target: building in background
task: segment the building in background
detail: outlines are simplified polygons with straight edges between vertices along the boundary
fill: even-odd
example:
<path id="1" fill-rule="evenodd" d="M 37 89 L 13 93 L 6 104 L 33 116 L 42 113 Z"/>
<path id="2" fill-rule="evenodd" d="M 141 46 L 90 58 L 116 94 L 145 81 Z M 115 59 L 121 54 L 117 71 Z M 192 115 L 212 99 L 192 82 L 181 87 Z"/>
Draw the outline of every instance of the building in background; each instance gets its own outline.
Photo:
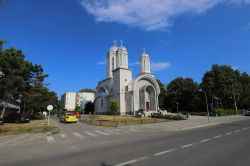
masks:
<path id="1" fill-rule="evenodd" d="M 87 102 L 94 102 L 95 94 L 90 92 L 65 92 L 61 97 L 61 103 L 62 109 L 69 111 L 74 111 L 77 106 L 79 106 L 82 111 L 83 111 Z"/>
<path id="2" fill-rule="evenodd" d="M 121 41 L 121 46 L 117 48 L 116 44 L 108 50 L 107 56 L 107 74 L 106 78 L 98 83 L 96 90 L 97 91 L 95 101 L 95 112 L 99 114 L 110 114 L 110 101 L 115 99 L 118 103 L 120 115 L 130 114 L 134 114 L 138 111 L 143 110 L 146 116 L 158 111 L 158 98 L 160 91 L 159 86 L 157 82 L 154 78 L 154 76 L 151 72 L 150 65 L 150 57 L 145 51 L 141 54 L 140 59 L 140 73 L 133 81 L 132 76 L 132 71 L 128 67 L 128 54 L 127 49 L 123 46 Z"/>

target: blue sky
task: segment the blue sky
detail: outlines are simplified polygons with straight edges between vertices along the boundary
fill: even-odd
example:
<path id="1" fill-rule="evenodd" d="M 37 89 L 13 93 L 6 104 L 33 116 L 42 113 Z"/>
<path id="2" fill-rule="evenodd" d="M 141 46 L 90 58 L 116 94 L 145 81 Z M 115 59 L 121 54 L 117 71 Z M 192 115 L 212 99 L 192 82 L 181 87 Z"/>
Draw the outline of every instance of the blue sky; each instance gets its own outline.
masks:
<path id="1" fill-rule="evenodd" d="M 17 0 L 4 0 L 4 6 L 0 8 L 0 38 L 9 40 L 5 47 L 13 47 L 24 50 L 28 60 L 42 65 L 49 76 L 46 80 L 49 84 L 50 89 L 57 92 L 59 96 L 65 91 L 77 91 L 83 88 L 95 88 L 99 80 L 104 79 L 106 75 L 106 69 L 104 63 L 107 51 L 113 44 L 113 40 L 122 40 L 129 53 L 129 60 L 134 78 L 139 72 L 138 59 L 144 47 L 151 58 L 154 76 L 163 82 L 167 83 L 177 77 L 190 77 L 200 83 L 204 72 L 210 69 L 212 64 L 226 64 L 243 71 L 250 73 L 250 0 L 244 0 L 131 0 L 106 0 L 100 1 L 94 0 L 90 1 L 84 0 L 27 0 L 23 1 Z"/>

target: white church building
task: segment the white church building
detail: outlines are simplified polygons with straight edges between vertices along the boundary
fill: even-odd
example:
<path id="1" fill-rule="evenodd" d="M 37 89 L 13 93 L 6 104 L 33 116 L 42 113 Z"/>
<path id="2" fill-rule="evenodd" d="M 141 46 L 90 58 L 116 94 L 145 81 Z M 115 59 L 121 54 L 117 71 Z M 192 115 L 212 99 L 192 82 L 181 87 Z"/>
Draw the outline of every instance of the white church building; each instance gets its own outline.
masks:
<path id="1" fill-rule="evenodd" d="M 118 103 L 119 109 L 119 115 L 131 114 L 135 114 L 135 112 L 139 110 L 144 110 L 145 115 L 149 115 L 154 112 L 157 112 L 158 108 L 158 98 L 160 91 L 159 86 L 157 82 L 154 78 L 154 76 L 151 72 L 150 65 L 150 58 L 148 54 L 144 51 L 140 57 L 140 73 L 133 81 L 132 76 L 132 71 L 128 67 L 128 54 L 127 49 L 123 46 L 122 41 L 120 47 L 117 47 L 115 43 L 107 52 L 107 62 L 106 71 L 107 69 L 106 79 L 99 82 L 96 91 L 95 106 L 95 110 L 97 114 L 110 114 L 110 101 L 115 99 Z"/>

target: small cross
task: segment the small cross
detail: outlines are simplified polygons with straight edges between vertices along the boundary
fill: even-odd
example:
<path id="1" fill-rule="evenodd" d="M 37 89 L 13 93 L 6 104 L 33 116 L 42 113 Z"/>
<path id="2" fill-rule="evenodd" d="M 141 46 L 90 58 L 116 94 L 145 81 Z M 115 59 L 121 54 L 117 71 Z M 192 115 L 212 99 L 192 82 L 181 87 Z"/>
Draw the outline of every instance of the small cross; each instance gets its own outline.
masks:
<path id="1" fill-rule="evenodd" d="M 115 47 L 116 45 L 116 40 L 113 41 L 114 45 Z"/>
<path id="2" fill-rule="evenodd" d="M 123 46 L 123 40 L 120 40 L 121 46 Z"/>
<path id="3" fill-rule="evenodd" d="M 144 47 L 143 49 L 143 53 L 146 53 L 146 49 Z"/>

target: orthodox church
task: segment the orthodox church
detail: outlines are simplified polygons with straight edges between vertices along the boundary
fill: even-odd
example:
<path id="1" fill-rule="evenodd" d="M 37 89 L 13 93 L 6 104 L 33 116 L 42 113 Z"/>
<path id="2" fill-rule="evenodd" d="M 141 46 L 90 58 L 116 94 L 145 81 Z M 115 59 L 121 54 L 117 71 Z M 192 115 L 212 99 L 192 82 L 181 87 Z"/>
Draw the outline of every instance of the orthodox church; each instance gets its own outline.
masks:
<path id="1" fill-rule="evenodd" d="M 133 81 L 132 76 L 132 71 L 128 67 L 128 52 L 121 41 L 120 47 L 117 47 L 115 41 L 113 46 L 108 50 L 106 60 L 107 60 L 106 67 L 107 72 L 106 75 L 106 79 L 99 82 L 96 89 L 95 106 L 95 110 L 97 114 L 110 114 L 110 101 L 115 99 L 118 103 L 119 109 L 119 115 L 131 114 L 135 114 L 135 112 L 142 109 L 147 116 L 154 112 L 158 111 L 158 98 L 160 91 L 159 86 L 157 82 L 154 78 L 154 76 L 151 72 L 150 65 L 150 58 L 148 54 L 144 50 L 140 57 L 140 73 Z"/>

